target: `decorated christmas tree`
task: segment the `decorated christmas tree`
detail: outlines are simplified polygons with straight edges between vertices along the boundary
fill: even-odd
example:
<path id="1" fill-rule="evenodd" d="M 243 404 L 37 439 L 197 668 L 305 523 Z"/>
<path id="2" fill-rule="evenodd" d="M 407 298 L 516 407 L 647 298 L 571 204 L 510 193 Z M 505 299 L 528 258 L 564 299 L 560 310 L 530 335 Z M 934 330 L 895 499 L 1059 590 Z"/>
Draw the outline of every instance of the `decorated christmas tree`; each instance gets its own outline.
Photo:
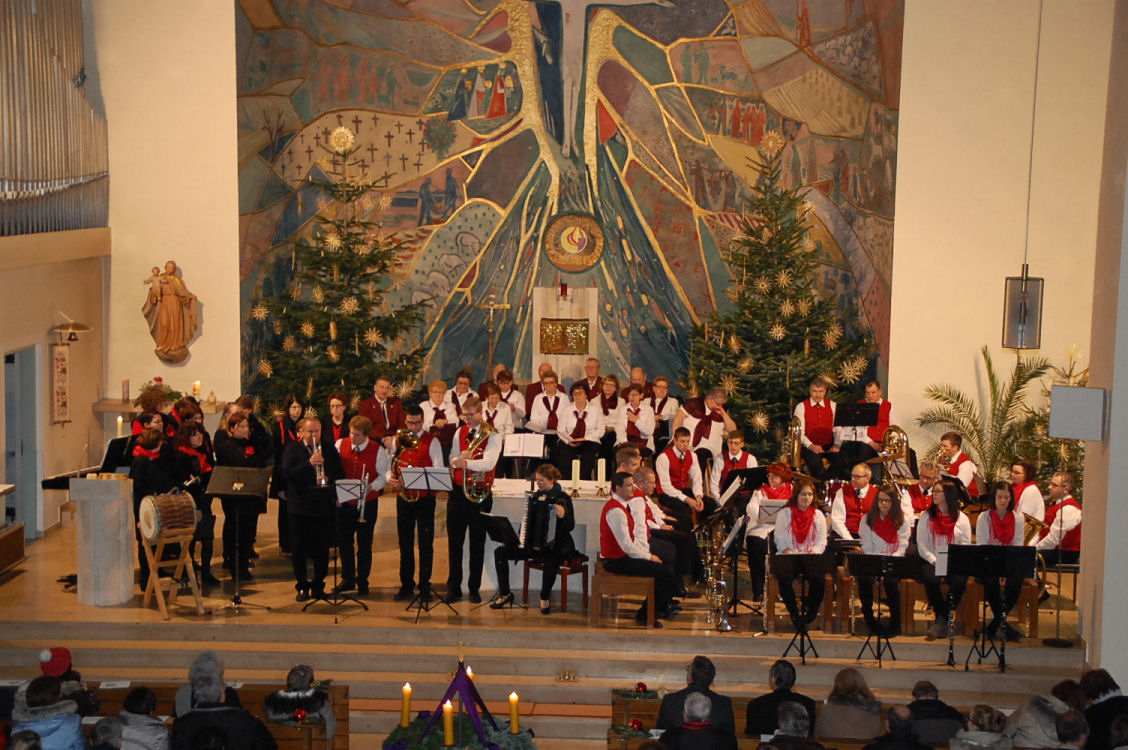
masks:
<path id="1" fill-rule="evenodd" d="M 317 212 L 302 235 L 292 243 L 290 283 L 271 297 L 259 296 L 251 306 L 248 323 L 250 334 L 265 342 L 258 360 L 252 363 L 246 391 L 259 397 L 268 414 L 279 409 L 286 393 L 294 392 L 311 404 L 324 404 L 331 392 L 341 391 L 354 402 L 370 395 L 376 376 L 388 376 L 400 395 L 415 391 L 423 353 L 412 344 L 412 333 L 421 319 L 425 299 L 392 310 L 384 297 L 398 246 L 377 221 L 380 213 L 390 206 L 391 197 L 378 182 L 364 179 L 352 130 L 340 126 L 319 143 L 325 152 L 301 193 L 316 191 Z"/>
<path id="2" fill-rule="evenodd" d="M 762 158 L 755 166 L 759 176 L 737 237 L 729 247 L 729 267 L 734 280 L 725 294 L 732 303 L 732 311 L 716 313 L 694 329 L 686 384 L 689 396 L 702 395 L 713 385 L 725 388 L 728 410 L 745 433 L 748 450 L 763 459 L 777 457 L 781 441 L 796 403 L 808 395 L 809 382 L 820 374 L 832 385 L 831 397 L 841 402 L 859 399 L 871 369 L 872 341 L 855 331 L 849 320 L 840 317 L 835 294 L 821 294 L 815 280 L 819 259 L 811 229 L 814 207 L 801 190 L 782 187 L 781 159 L 785 139 L 777 130 L 766 133 L 759 147 Z"/>

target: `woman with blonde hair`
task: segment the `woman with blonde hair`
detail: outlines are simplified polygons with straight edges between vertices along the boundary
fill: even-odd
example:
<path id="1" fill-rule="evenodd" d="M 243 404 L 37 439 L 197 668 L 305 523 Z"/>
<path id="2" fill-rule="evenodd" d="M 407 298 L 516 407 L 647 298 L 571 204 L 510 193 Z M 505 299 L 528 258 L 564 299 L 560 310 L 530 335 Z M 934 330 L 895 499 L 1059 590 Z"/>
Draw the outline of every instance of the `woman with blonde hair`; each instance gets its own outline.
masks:
<path id="1" fill-rule="evenodd" d="M 815 734 L 816 738 L 832 738 L 865 740 L 874 738 L 882 734 L 881 713 L 881 703 L 876 699 L 859 671 L 853 668 L 844 668 L 836 674 L 832 688 L 822 708 L 817 712 Z"/>

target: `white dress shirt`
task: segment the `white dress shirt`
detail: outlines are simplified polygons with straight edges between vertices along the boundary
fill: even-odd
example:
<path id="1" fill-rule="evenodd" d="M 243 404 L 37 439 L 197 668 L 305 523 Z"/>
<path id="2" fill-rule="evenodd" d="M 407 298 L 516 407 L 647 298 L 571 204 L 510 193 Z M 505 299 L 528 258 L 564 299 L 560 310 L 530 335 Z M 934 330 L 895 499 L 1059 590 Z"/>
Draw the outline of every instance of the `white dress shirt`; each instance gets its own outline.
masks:
<path id="1" fill-rule="evenodd" d="M 640 435 L 645 441 L 646 446 L 653 451 L 654 447 L 653 436 L 655 429 L 655 417 L 652 407 L 640 401 L 638 418 L 635 424 L 639 431 Z M 627 434 L 629 405 L 621 405 L 615 425 L 616 433 L 616 444 L 621 445 L 628 442 Z"/>
<path id="2" fill-rule="evenodd" d="M 682 492 L 682 488 L 674 486 L 670 478 L 670 461 L 664 450 L 655 460 L 655 469 L 659 486 L 666 490 L 669 496 L 687 502 L 691 499 Z M 696 454 L 691 450 L 687 454 L 690 458 L 689 480 L 694 498 L 698 497 L 703 495 L 703 477 Z M 685 455 L 674 451 L 680 460 L 684 459 Z"/>

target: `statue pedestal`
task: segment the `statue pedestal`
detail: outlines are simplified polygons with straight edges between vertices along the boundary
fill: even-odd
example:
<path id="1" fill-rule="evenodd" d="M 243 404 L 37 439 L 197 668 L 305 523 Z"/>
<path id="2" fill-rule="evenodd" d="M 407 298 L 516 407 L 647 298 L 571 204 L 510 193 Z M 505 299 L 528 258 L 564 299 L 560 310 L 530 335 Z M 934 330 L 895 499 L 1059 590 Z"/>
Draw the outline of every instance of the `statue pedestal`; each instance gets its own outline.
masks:
<path id="1" fill-rule="evenodd" d="M 130 601 L 134 594 L 134 520 L 132 506 L 132 481 L 125 479 L 76 479 L 70 480 L 70 496 L 78 505 L 76 536 L 78 587 L 77 592 L 81 604 L 98 606 L 114 606 Z"/>

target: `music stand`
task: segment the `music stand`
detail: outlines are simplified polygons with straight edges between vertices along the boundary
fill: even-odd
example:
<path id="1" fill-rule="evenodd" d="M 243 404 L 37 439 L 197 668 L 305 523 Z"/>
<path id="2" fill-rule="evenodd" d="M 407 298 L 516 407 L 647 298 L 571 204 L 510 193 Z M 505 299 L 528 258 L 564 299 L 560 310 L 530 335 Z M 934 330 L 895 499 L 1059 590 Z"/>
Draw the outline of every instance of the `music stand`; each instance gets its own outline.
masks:
<path id="1" fill-rule="evenodd" d="M 1009 579 L 1015 575 L 1026 579 L 1034 574 L 1036 548 L 1024 546 L 977 545 L 951 545 L 948 549 L 948 574 L 983 579 L 988 577 L 982 571 L 995 570 L 997 577 Z M 987 619 L 988 603 L 985 596 L 981 606 L 981 625 L 979 630 L 973 634 L 973 644 L 965 662 L 965 671 L 969 670 L 970 657 L 977 654 L 977 665 L 993 652 L 997 655 L 1000 672 L 1006 672 L 1006 630 L 1005 613 L 1001 619 L 1002 627 L 1001 645 L 997 646 L 988 632 Z M 1000 586 L 1003 613 L 1007 611 L 1005 586 Z"/>
<path id="2" fill-rule="evenodd" d="M 323 602 L 336 609 L 346 602 L 352 602 L 358 605 L 365 611 L 369 609 L 366 604 L 355 597 L 339 590 L 339 564 L 341 540 L 338 536 L 336 545 L 332 545 L 334 551 L 333 558 L 333 587 L 327 596 L 311 598 L 302 608 L 302 613 L 316 603 Z M 359 502 L 367 493 L 367 488 L 360 479 L 339 479 L 334 482 L 335 501 L 333 505 L 333 533 L 339 534 L 340 527 L 338 521 L 339 508 L 343 504 L 354 501 Z M 314 492 L 320 490 L 325 491 L 325 488 L 315 488 Z M 359 515 L 358 523 L 364 517 Z M 355 529 L 349 533 L 355 533 Z"/>
<path id="3" fill-rule="evenodd" d="M 520 477 L 526 476 L 526 459 L 534 459 L 542 461 L 546 458 L 545 434 L 527 431 L 509 433 L 505 437 L 502 444 L 502 457 L 514 459 L 514 467 L 520 465 L 521 470 L 517 472 Z"/>
<path id="4" fill-rule="evenodd" d="M 874 579 L 877 585 L 876 609 L 880 612 L 885 578 L 913 578 L 917 572 L 913 560 L 904 556 L 853 554 L 847 557 L 847 566 L 850 575 L 856 579 L 864 577 Z M 874 618 L 878 623 L 878 630 L 869 634 L 855 660 L 860 661 L 863 653 L 868 649 L 878 663 L 878 669 L 882 668 L 883 653 L 887 652 L 892 660 L 897 660 L 888 633 L 881 626 L 876 613 Z M 871 643 L 876 635 L 877 641 L 876 649 Z"/>
<path id="5" fill-rule="evenodd" d="M 439 491 L 449 492 L 453 489 L 449 469 L 445 467 L 413 467 L 403 466 L 399 468 L 401 484 L 400 492 L 411 491 L 432 495 Z M 422 613 L 437 607 L 440 603 L 446 605 L 454 614 L 458 614 L 447 600 L 434 593 L 433 588 L 422 588 L 407 606 L 404 611 L 418 610 L 415 619 L 417 624 Z"/>
<path id="6" fill-rule="evenodd" d="M 808 650 L 818 659 L 818 654 L 807 630 L 806 622 L 809 615 L 806 605 L 810 576 L 816 575 L 823 576 L 829 571 L 832 558 L 825 554 L 777 554 L 772 557 L 773 574 L 783 573 L 788 574 L 793 578 L 802 577 L 801 595 L 799 602 L 799 610 L 801 622 L 793 623 L 796 627 L 796 632 L 781 658 L 786 658 L 794 647 L 797 651 L 804 666 Z"/>
<path id="7" fill-rule="evenodd" d="M 271 469 L 230 466 L 215 466 L 209 481 L 206 497 L 229 497 L 241 502 L 249 502 L 252 498 L 265 504 L 271 477 Z M 234 586 L 233 595 L 229 603 L 217 608 L 215 612 L 230 608 L 237 613 L 241 607 L 252 607 L 269 611 L 272 607 L 245 602 L 240 595 L 240 528 L 242 513 L 237 509 L 235 516 L 236 529 L 233 572 Z"/>
<path id="8" fill-rule="evenodd" d="M 861 402 L 850 404 L 838 404 L 835 410 L 834 426 L 850 428 L 877 426 L 879 419 L 880 404 Z M 866 444 L 867 453 L 856 455 L 852 448 L 842 454 L 843 459 L 850 458 L 850 463 L 876 452 Z M 881 474 L 875 471 L 876 475 L 872 477 L 873 484 L 880 485 Z M 842 448 L 846 447 L 845 443 L 862 441 L 852 440 L 844 441 Z M 848 472 L 852 469 L 852 465 L 847 465 L 844 469 Z M 880 461 L 877 466 L 882 467 Z"/>

